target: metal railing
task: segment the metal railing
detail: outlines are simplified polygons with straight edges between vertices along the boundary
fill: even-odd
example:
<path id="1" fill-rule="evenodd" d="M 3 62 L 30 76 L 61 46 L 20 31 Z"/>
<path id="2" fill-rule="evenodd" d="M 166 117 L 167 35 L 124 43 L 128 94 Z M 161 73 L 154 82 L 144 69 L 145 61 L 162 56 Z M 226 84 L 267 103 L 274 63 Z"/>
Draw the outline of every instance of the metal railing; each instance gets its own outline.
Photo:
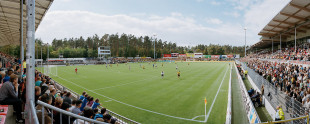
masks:
<path id="1" fill-rule="evenodd" d="M 114 112 L 108 109 L 106 109 L 106 112 L 112 116 L 112 117 L 116 118 L 119 123 L 124 124 L 140 124 L 140 123 L 125 117 Z M 54 87 L 61 91 L 65 91 L 66 90 L 72 93 L 74 95 L 72 95 L 74 99 L 79 99 L 79 97 L 80 95 L 72 90 L 68 88 L 67 88 L 61 84 L 57 82 L 54 79 L 53 81 L 57 87 Z M 97 107 L 101 109 L 102 108 L 101 106 Z"/>
<path id="2" fill-rule="evenodd" d="M 226 113 L 226 120 L 225 124 L 231 124 L 232 114 L 232 110 L 231 112 L 232 108 L 232 94 L 231 96 L 232 92 L 231 87 L 232 83 L 231 85 L 232 71 L 232 66 L 235 66 L 233 64 L 229 67 L 231 68 L 230 73 L 229 83 L 228 94 L 227 110 Z"/>
<path id="3" fill-rule="evenodd" d="M 12 65 L 17 65 L 19 64 L 14 61 L 5 57 L 0 55 L 2 66 L 2 67 L 6 67 L 8 61 L 9 62 L 10 62 L 11 65 L 14 66 Z"/>
<path id="4" fill-rule="evenodd" d="M 30 120 L 33 120 L 34 122 L 34 124 L 39 124 L 39 123 L 36 111 L 35 106 L 33 101 L 31 99 L 30 103 L 31 113 L 31 115 L 33 115 Z"/>
<path id="5" fill-rule="evenodd" d="M 249 123 L 260 123 L 261 121 L 255 108 L 248 93 L 243 80 L 240 75 L 239 70 L 238 72 L 237 66 L 235 66 L 235 70 L 237 74 L 237 79 L 240 86 L 243 102 L 245 103 L 244 105 L 246 113 L 247 114 Z M 256 118 L 255 120 L 253 119 Z"/>
<path id="6" fill-rule="evenodd" d="M 44 118 L 45 113 L 44 112 L 45 108 L 47 108 L 51 110 L 51 115 L 52 121 L 54 117 L 53 112 L 54 111 L 56 111 L 60 113 L 59 115 L 60 117 L 60 124 L 62 124 L 62 114 L 68 115 L 68 122 L 70 122 L 70 118 L 72 117 L 76 119 L 79 119 L 84 120 L 84 124 L 86 122 L 88 122 L 92 124 L 96 123 L 97 124 L 107 124 L 107 123 L 94 120 L 94 119 L 87 118 L 73 113 L 63 110 L 48 104 L 38 100 L 37 104 L 42 106 L 41 112 L 42 114 L 42 121 L 40 122 L 44 123 L 45 119 L 44 121 L 45 117 Z M 53 124 L 53 121 L 52 122 Z"/>
<path id="7" fill-rule="evenodd" d="M 262 94 L 271 104 L 275 111 L 277 107 L 277 106 L 281 105 L 284 112 L 285 110 L 285 117 L 294 118 L 298 117 L 305 116 L 306 109 L 303 107 L 302 103 L 289 96 L 282 91 L 280 90 L 280 86 L 276 86 L 267 80 L 262 76 L 257 73 L 252 69 L 247 67 L 247 65 L 246 64 L 241 62 L 242 68 L 248 70 L 248 75 L 253 81 L 258 88 L 261 88 L 263 84 L 264 86 L 264 94 Z M 294 121 L 294 123 L 304 123 L 299 121 L 301 120 L 296 120 L 298 121 Z M 285 90 L 285 86 L 286 85 L 282 86 Z"/>

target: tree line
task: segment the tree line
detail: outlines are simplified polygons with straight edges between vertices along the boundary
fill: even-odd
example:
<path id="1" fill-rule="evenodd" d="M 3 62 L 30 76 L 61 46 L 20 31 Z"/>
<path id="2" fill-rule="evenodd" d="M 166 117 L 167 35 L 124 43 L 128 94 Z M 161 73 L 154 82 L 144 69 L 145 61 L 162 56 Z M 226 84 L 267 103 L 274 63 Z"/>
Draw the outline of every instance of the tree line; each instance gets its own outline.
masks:
<path id="1" fill-rule="evenodd" d="M 178 53 L 182 54 L 189 53 L 202 53 L 205 55 L 215 55 L 238 54 L 244 57 L 244 46 L 234 46 L 228 45 L 208 44 L 210 45 L 199 44 L 195 46 L 179 46 L 175 43 L 170 42 L 148 36 L 137 36 L 129 34 L 120 34 L 122 35 L 117 34 L 106 34 L 100 37 L 96 34 L 91 37 L 85 38 L 81 36 L 77 38 L 54 39 L 51 44 L 46 44 L 40 39 L 36 39 L 35 42 L 36 59 L 41 59 L 41 50 L 42 52 L 42 58 L 45 60 L 47 57 L 47 51 L 49 51 L 49 58 L 58 58 L 60 54 L 65 58 L 76 58 L 80 57 L 87 58 L 93 58 L 97 57 L 98 49 L 99 46 L 110 46 L 111 50 L 111 56 L 114 57 L 154 57 L 154 43 L 155 47 L 156 58 L 161 58 L 163 54 Z M 11 55 L 18 56 L 20 55 L 20 46 L 15 46 L 9 45 L 0 47 L 0 51 Z"/>

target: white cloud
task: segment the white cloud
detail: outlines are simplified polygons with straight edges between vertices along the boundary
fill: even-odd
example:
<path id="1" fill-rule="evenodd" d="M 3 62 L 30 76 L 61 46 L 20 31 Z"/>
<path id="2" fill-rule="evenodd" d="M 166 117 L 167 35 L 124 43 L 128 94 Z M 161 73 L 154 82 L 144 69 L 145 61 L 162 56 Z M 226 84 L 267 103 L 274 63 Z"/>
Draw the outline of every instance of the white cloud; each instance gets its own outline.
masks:
<path id="1" fill-rule="evenodd" d="M 73 0 L 58 0 L 61 2 L 71 2 Z"/>
<path id="2" fill-rule="evenodd" d="M 224 15 L 232 16 L 236 18 L 240 17 L 240 13 L 236 11 L 233 11 L 229 12 L 224 12 Z"/>
<path id="3" fill-rule="evenodd" d="M 222 3 L 218 1 L 211 1 L 211 4 L 214 5 L 221 5 Z"/>
<path id="4" fill-rule="evenodd" d="M 223 23 L 220 19 L 216 18 L 207 18 L 206 21 L 207 23 L 212 24 L 217 24 L 218 25 Z"/>
<path id="5" fill-rule="evenodd" d="M 234 9 L 240 10 L 244 10 L 248 8 L 249 6 L 254 4 L 259 0 L 228 0 L 230 3 L 231 1 L 231 3 L 234 7 Z"/>
<path id="6" fill-rule="evenodd" d="M 257 35 L 260 31 L 260 30 L 264 28 L 264 27 L 275 15 L 281 11 L 281 9 L 291 0 L 264 0 L 262 1 L 257 3 L 250 6 L 249 5 L 249 9 L 246 10 L 244 16 L 244 21 L 245 25 L 248 29 L 250 35 L 248 36 L 251 37 L 254 39 L 258 39 L 256 41 L 252 41 L 253 43 L 251 44 L 253 44 L 259 41 L 259 36 Z"/>
<path id="7" fill-rule="evenodd" d="M 197 23 L 195 19 L 178 14 L 173 13 L 169 16 L 165 17 L 161 16 L 152 15 L 145 18 L 139 18 L 127 15 L 107 15 L 101 14 L 85 11 L 50 11 L 45 16 L 37 31 L 36 36 L 41 39 L 45 42 L 51 42 L 55 38 L 59 39 L 63 38 L 78 37 L 83 36 L 84 38 L 97 34 L 102 37 L 105 33 L 110 34 L 118 33 L 120 34 L 124 33 L 139 36 L 151 35 L 155 33 L 157 34 L 157 38 L 167 41 L 175 42 L 179 45 L 183 45 L 208 44 L 212 43 L 215 44 L 220 44 L 243 45 L 243 32 L 241 24 L 225 24 L 218 19 L 211 19 L 211 22 L 219 24 L 220 25 L 213 25 L 210 27 Z"/>

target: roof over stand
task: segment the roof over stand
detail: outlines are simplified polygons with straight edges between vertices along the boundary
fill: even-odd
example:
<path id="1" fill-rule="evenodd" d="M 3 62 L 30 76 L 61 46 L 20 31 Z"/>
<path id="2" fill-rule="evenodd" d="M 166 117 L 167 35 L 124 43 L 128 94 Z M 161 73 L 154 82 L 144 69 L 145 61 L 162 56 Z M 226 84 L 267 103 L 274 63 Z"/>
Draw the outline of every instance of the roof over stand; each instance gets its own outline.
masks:
<path id="1" fill-rule="evenodd" d="M 21 0 L 0 0 L 0 46 L 11 45 L 19 45 L 20 43 L 20 1 L 23 1 Z M 54 0 L 36 0 L 35 5 L 35 29 L 37 29 L 43 18 L 46 13 L 51 5 L 53 1 Z M 24 0 L 23 9 L 23 38 L 24 44 L 25 46 L 26 39 L 27 15 L 26 0 Z"/>
<path id="2" fill-rule="evenodd" d="M 273 38 L 278 39 L 274 42 L 279 42 L 280 34 L 281 36 L 282 42 L 287 42 L 286 39 L 294 36 L 295 27 L 297 27 L 296 32 L 299 33 L 306 33 L 307 30 L 310 29 L 309 21 L 310 13 L 310 1 L 308 0 L 292 0 L 262 29 L 262 30 L 257 34 L 262 36 L 263 37 L 269 37 L 269 39 L 262 39 L 257 43 L 252 46 L 253 47 L 263 47 L 271 44 L 271 38 Z"/>

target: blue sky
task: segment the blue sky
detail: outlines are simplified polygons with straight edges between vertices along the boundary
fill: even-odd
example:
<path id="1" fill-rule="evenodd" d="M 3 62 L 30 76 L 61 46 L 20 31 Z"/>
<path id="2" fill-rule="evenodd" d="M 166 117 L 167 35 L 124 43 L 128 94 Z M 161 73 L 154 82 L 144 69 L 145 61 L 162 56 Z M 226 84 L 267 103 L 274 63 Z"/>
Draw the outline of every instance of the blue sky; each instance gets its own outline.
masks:
<path id="1" fill-rule="evenodd" d="M 86 37 L 96 34 L 100 36 L 105 34 L 120 33 L 133 34 L 137 36 L 141 36 L 157 34 L 156 38 L 159 38 L 165 41 L 175 42 L 179 45 L 214 44 L 244 45 L 244 32 L 243 28 L 247 26 L 247 44 L 251 45 L 259 41 L 258 33 L 290 0 L 55 0 L 39 27 L 36 34 L 36 38 L 40 38 L 45 42 L 50 42 L 55 38 Z"/>

